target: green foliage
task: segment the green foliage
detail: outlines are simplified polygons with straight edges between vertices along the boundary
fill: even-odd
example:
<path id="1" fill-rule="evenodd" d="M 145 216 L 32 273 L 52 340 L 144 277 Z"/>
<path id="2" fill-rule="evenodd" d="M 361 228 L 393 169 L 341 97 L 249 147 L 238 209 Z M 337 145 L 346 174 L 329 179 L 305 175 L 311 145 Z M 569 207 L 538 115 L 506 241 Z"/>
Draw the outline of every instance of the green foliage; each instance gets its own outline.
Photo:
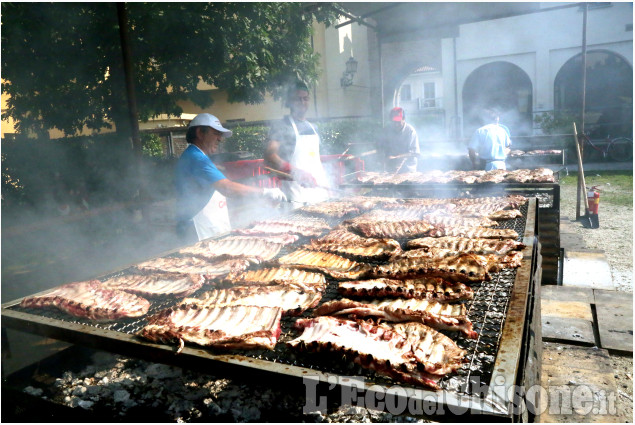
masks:
<path id="1" fill-rule="evenodd" d="M 225 143 L 224 150 L 227 152 L 243 151 L 252 153 L 257 158 L 262 158 L 263 154 L 264 144 L 266 141 L 269 130 L 269 126 L 238 126 L 232 129 L 233 134 Z"/>
<path id="2" fill-rule="evenodd" d="M 588 187 L 598 186 L 600 194 L 600 203 L 608 203 L 613 205 L 626 206 L 633 206 L 633 175 L 632 170 L 618 171 L 605 170 L 591 173 L 585 173 L 585 182 Z M 560 179 L 560 184 L 573 186 L 577 185 L 577 180 L 578 176 L 577 172 L 572 172 L 567 176 Z"/>
<path id="3" fill-rule="evenodd" d="M 209 90 L 198 90 L 197 85 L 202 81 L 226 92 L 230 102 L 258 103 L 263 101 L 266 93 L 278 94 L 281 86 L 294 77 L 310 82 L 316 81 L 318 58 L 309 45 L 313 19 L 328 24 L 337 16 L 328 3 L 308 4 L 301 2 L 246 3 L 207 2 L 203 3 L 181 3 L 175 2 L 135 3 L 125 3 L 128 15 L 135 89 L 139 116 L 143 121 L 160 114 L 178 115 L 183 111 L 177 102 L 188 99 L 204 109 L 213 103 Z M 94 129 L 109 127 L 112 121 L 120 133 L 128 128 L 125 84 L 116 3 L 5 3 L 1 5 L 2 23 L 1 44 L 2 92 L 10 96 L 4 118 L 14 118 L 18 132 L 32 131 L 42 134 L 47 128 L 56 128 L 70 136 L 85 128 Z"/>
<path id="4" fill-rule="evenodd" d="M 347 143 L 365 143 L 374 144 L 381 129 L 381 123 L 375 120 L 367 119 L 357 120 L 347 119 L 345 120 L 336 120 L 318 123 L 317 128 L 321 138 L 321 151 L 323 155 L 343 153 L 349 147 Z M 224 151 L 229 152 L 244 151 L 252 153 L 257 158 L 262 158 L 265 145 L 269 131 L 269 126 L 239 126 L 232 128 L 233 134 L 225 143 Z"/>
<path id="5" fill-rule="evenodd" d="M 335 120 L 321 123 L 317 126 L 322 140 L 321 151 L 322 154 L 341 154 L 349 147 L 348 143 L 363 143 L 367 146 L 376 144 L 377 138 L 381 133 L 381 122 L 377 120 L 367 119 L 356 120 L 348 119 L 346 120 Z M 366 150 L 366 148 L 361 149 Z"/>
<path id="6" fill-rule="evenodd" d="M 565 111 L 552 111 L 550 112 L 544 112 L 535 116 L 534 121 L 542 130 L 546 134 L 573 134 L 573 123 L 575 122 L 578 129 L 581 127 L 581 122 L 580 115 Z"/>
<path id="7" fill-rule="evenodd" d="M 142 147 L 142 151 L 145 156 L 156 158 L 163 158 L 163 145 L 160 136 L 156 134 L 148 133 L 144 133 L 141 135 Z"/>
<path id="8" fill-rule="evenodd" d="M 1 153 L 2 167 L 2 199 L 4 203 L 22 203 L 24 196 L 24 186 L 18 177 L 16 177 L 15 170 L 12 166 L 9 166 L 6 160 L 6 153 Z"/>

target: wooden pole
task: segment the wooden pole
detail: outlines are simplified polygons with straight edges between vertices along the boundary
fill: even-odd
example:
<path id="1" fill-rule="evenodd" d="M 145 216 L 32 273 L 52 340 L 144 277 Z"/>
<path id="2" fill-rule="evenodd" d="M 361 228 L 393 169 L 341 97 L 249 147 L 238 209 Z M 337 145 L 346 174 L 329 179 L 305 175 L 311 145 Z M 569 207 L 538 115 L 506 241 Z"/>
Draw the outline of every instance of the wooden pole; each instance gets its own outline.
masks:
<path id="1" fill-rule="evenodd" d="M 576 221 L 580 220 L 580 216 L 581 199 L 580 194 L 582 168 L 581 165 L 582 161 L 581 158 L 580 143 L 579 145 L 577 130 L 575 122 L 573 124 L 574 143 L 575 143 L 578 162 L 578 169 L 577 186 L 576 209 Z"/>

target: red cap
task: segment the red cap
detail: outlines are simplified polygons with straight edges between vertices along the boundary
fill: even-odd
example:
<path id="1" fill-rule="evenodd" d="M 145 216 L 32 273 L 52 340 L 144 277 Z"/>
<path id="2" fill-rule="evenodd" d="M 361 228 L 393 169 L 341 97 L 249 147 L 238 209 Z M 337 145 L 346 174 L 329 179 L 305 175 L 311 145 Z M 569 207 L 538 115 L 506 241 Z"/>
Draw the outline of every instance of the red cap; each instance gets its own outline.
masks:
<path id="1" fill-rule="evenodd" d="M 396 121 L 399 122 L 403 120 L 403 108 L 399 107 L 394 107 L 390 112 L 390 116 L 392 121 Z"/>

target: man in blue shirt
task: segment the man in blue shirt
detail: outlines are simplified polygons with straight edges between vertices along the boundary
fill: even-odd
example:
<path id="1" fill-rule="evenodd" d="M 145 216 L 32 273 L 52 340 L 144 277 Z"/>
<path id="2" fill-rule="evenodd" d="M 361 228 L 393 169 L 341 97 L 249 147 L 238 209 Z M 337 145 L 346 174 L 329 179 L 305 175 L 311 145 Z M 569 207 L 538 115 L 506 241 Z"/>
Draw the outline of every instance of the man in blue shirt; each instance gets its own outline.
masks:
<path id="1" fill-rule="evenodd" d="M 489 109 L 486 113 L 490 123 L 477 129 L 469 143 L 468 148 L 469 157 L 475 169 L 483 169 L 487 171 L 498 169 L 506 169 L 505 161 L 510 150 L 511 142 L 508 129 L 499 123 L 499 114 L 495 111 Z"/>
<path id="2" fill-rule="evenodd" d="M 286 196 L 278 189 L 252 187 L 231 181 L 224 176 L 213 163 L 209 157 L 218 150 L 220 142 L 225 138 L 231 136 L 232 132 L 222 126 L 218 118 L 208 113 L 203 113 L 196 116 L 189 124 L 186 139 L 189 145 L 177 161 L 175 181 L 177 196 L 177 233 L 184 241 L 195 242 L 194 231 L 198 240 L 206 239 L 220 233 L 227 232 L 231 229 L 227 207 L 226 197 L 260 196 L 275 202 L 286 201 Z"/>

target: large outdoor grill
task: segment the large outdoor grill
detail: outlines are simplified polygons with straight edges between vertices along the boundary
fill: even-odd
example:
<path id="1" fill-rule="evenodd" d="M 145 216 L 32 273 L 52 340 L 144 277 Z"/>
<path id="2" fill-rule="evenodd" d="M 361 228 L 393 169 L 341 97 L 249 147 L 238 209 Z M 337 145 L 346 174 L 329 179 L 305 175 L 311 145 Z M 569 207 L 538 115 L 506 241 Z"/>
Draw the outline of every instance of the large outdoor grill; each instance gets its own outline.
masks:
<path id="1" fill-rule="evenodd" d="M 260 374 L 300 384 L 313 382 L 322 390 L 335 389 L 341 391 L 353 389 L 368 393 L 379 393 L 439 407 L 443 415 L 434 420 L 446 420 L 456 414 L 478 415 L 481 421 L 485 417 L 495 420 L 527 420 L 527 410 L 514 408 L 528 402 L 516 393 L 508 390 L 511 385 L 523 385 L 526 389 L 539 382 L 539 373 L 540 339 L 539 291 L 541 275 L 541 260 L 537 218 L 537 200 L 533 198 L 521 209 L 522 217 L 503 222 L 499 227 L 512 228 L 518 232 L 526 246 L 521 267 L 494 273 L 491 281 L 471 285 L 474 289 L 474 299 L 467 302 L 468 316 L 479 335 L 478 339 L 468 339 L 454 334 L 450 335 L 467 353 L 467 362 L 459 371 L 440 380 L 440 391 L 416 388 L 381 377 L 348 361 L 342 361 L 341 355 L 325 353 L 302 353 L 290 349 L 283 343 L 294 338 L 298 333 L 292 327 L 296 317 L 283 317 L 282 334 L 274 351 L 267 350 L 220 352 L 189 345 L 176 355 L 177 347 L 147 342 L 135 335 L 147 322 L 145 318 L 122 320 L 101 325 L 50 310 L 25 309 L 19 306 L 21 299 L 2 305 L 2 326 L 121 354 L 202 371 L 253 377 Z M 339 297 L 336 281 L 330 279 L 322 303 Z M 154 301 L 149 314 L 172 305 L 174 301 Z M 284 249 L 281 256 L 307 242 L 306 238 Z M 408 188 L 410 194 L 424 195 L 423 191 L 433 188 Z M 100 278 L 127 273 L 126 268 Z M 310 316 L 310 310 L 303 315 Z"/>

